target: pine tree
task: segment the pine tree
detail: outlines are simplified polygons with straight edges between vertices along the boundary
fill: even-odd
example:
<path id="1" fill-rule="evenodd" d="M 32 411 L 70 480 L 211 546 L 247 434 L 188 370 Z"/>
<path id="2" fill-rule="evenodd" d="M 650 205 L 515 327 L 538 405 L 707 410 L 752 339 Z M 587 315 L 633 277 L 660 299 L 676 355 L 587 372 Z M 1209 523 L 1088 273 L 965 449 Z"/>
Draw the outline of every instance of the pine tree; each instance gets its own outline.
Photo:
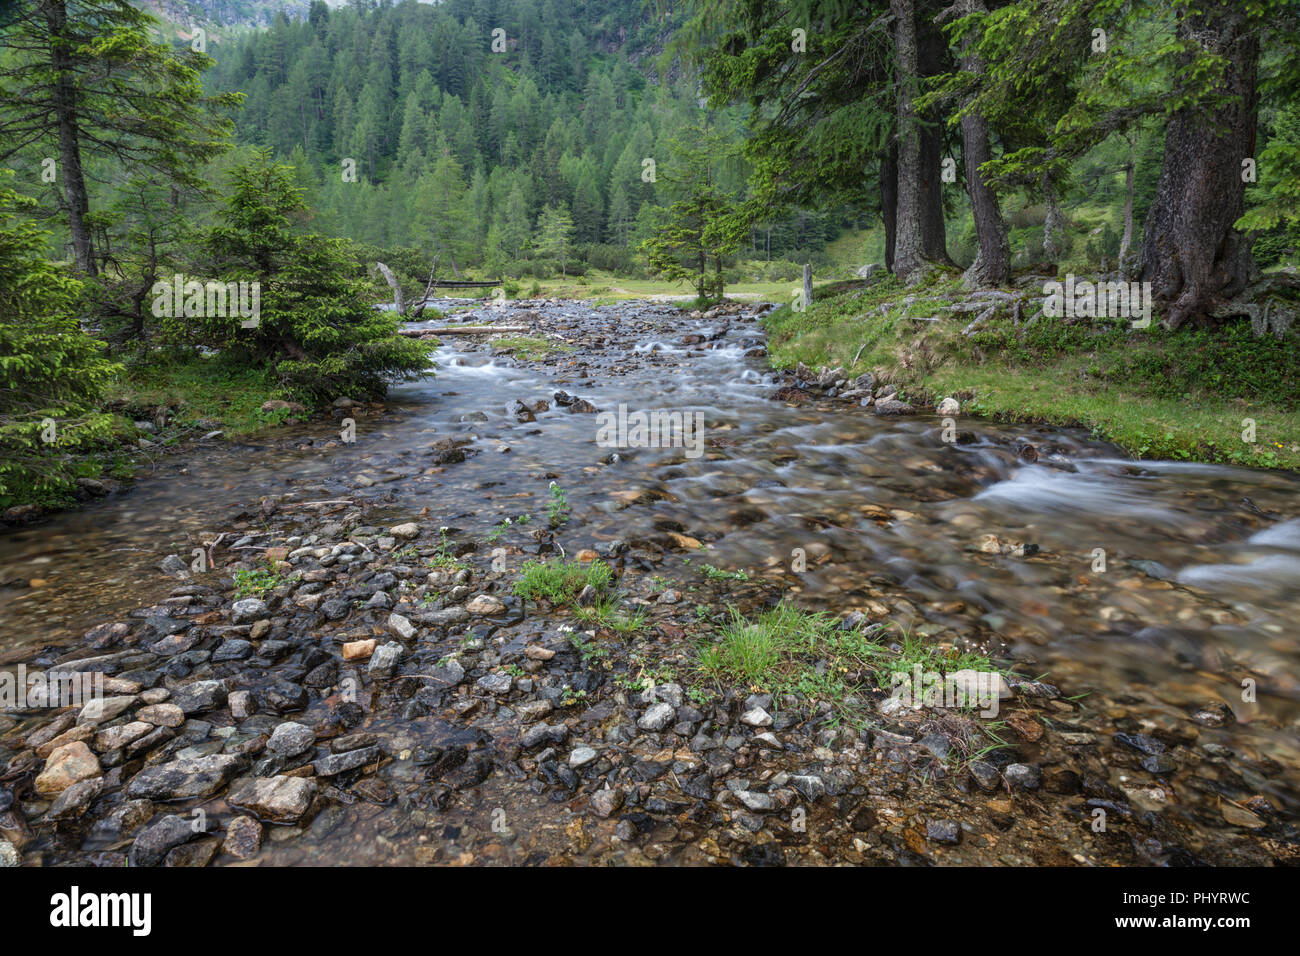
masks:
<path id="1" fill-rule="evenodd" d="M 234 93 L 205 97 L 199 75 L 213 63 L 209 57 L 192 49 L 177 51 L 150 36 L 158 20 L 123 0 L 42 0 L 18 8 L 17 18 L 6 31 L 0 79 L 0 162 L 35 144 L 58 158 L 58 170 L 77 271 L 94 276 L 98 269 L 92 238 L 90 198 L 84 165 L 89 157 L 103 157 L 132 172 L 150 171 L 171 181 L 200 187 L 201 165 L 224 149 L 231 122 L 215 112 L 239 104 L 243 96 Z"/>
<path id="2" fill-rule="evenodd" d="M 114 416 L 97 410 L 103 388 L 122 369 L 101 356 L 101 345 L 81 330 L 73 311 L 82 285 L 44 259 L 46 234 L 24 217 L 36 205 L 0 184 L 0 507 L 29 503 L 54 504 L 66 502 L 76 485 L 69 452 L 85 452 L 112 435 Z"/>
<path id="3" fill-rule="evenodd" d="M 553 256 L 559 259 L 562 271 L 562 277 L 567 278 L 566 263 L 570 245 L 574 232 L 574 225 L 566 206 L 562 203 L 558 205 L 548 205 L 542 212 L 538 220 L 536 246 L 544 255 Z"/>
<path id="4" fill-rule="evenodd" d="M 698 127 L 686 127 L 673 143 L 671 164 L 663 173 L 670 194 L 675 197 L 671 205 L 657 210 L 657 232 L 641 245 L 653 272 L 671 281 L 686 281 L 694 285 L 700 300 L 719 298 L 724 288 L 722 271 L 726 257 L 737 248 L 746 228 L 735 204 L 718 185 L 716 166 L 727 153 L 717 133 Z"/>

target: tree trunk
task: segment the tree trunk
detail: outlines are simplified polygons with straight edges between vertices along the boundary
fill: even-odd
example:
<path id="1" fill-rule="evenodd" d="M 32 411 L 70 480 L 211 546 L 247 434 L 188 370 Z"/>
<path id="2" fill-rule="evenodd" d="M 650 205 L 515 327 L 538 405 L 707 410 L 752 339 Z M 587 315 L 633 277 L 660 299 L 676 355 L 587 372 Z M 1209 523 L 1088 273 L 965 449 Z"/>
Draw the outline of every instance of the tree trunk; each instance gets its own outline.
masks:
<path id="1" fill-rule="evenodd" d="M 964 275 L 965 284 L 976 286 L 995 286 L 1007 284 L 1010 278 L 1010 254 L 1008 234 L 1000 209 L 998 196 L 980 172 L 980 167 L 991 158 L 988 122 L 983 115 L 967 114 L 960 120 L 966 181 L 978 240 L 977 257 Z M 978 75 L 984 73 L 984 63 L 972 51 L 969 36 L 963 43 L 961 69 Z M 965 14 L 985 11 L 983 0 L 966 0 Z"/>
<path id="2" fill-rule="evenodd" d="M 881 196 L 881 206 L 885 237 L 884 265 L 889 272 L 894 272 L 897 213 L 897 143 L 891 143 L 887 153 L 881 160 L 880 184 Z"/>
<path id="3" fill-rule="evenodd" d="M 1122 277 L 1127 277 L 1134 271 L 1133 264 L 1130 260 L 1132 243 L 1135 170 L 1135 160 L 1131 148 L 1125 167 L 1125 202 L 1123 218 L 1123 230 L 1118 257 L 1119 271 Z"/>
<path id="4" fill-rule="evenodd" d="M 942 173 L 944 137 L 944 117 L 933 112 L 919 116 L 921 127 L 921 161 L 922 247 L 925 258 L 931 262 L 953 265 L 946 248 L 946 237 Z M 918 76 L 924 78 L 946 72 L 948 43 L 933 21 L 934 10 L 928 12 L 918 11 L 917 22 Z M 918 7 L 925 7 L 925 0 L 919 0 Z"/>
<path id="5" fill-rule="evenodd" d="M 91 238 L 87 222 L 89 212 L 88 197 L 80 156 L 80 135 L 77 112 L 78 108 L 75 70 L 66 44 L 67 14 L 64 0 L 49 0 L 45 5 L 45 16 L 51 39 L 51 66 L 55 76 L 55 97 L 61 172 L 65 205 L 68 209 L 70 232 L 76 270 L 92 276 L 96 274 Z"/>
<path id="6" fill-rule="evenodd" d="M 1046 209 L 1043 237 L 1043 254 L 1046 261 L 1056 263 L 1065 252 L 1065 241 L 1064 216 L 1061 210 L 1055 182 L 1050 173 L 1044 170 L 1040 182 Z"/>
<path id="7" fill-rule="evenodd" d="M 939 168 L 941 132 L 935 124 L 927 124 L 912 105 L 919 89 L 923 48 L 927 59 L 932 56 L 933 40 L 919 35 L 915 0 L 890 0 L 894 23 L 897 126 L 897 202 L 893 270 L 905 282 L 930 262 L 946 262 Z"/>
<path id="8" fill-rule="evenodd" d="M 1164 326 L 1175 330 L 1190 319 L 1206 320 L 1216 305 L 1239 294 L 1256 273 L 1248 238 L 1233 228 L 1244 207 L 1243 159 L 1254 156 L 1258 101 L 1256 78 L 1259 55 L 1259 39 L 1247 26 L 1247 14 L 1232 0 L 1214 0 L 1183 16 L 1177 31 L 1179 39 L 1197 44 L 1205 53 L 1222 57 L 1226 63 L 1221 92 L 1231 98 L 1215 108 L 1184 107 L 1173 114 L 1167 127 L 1163 162 L 1155 198 L 1145 224 L 1141 279 L 1151 282 L 1154 300 L 1165 312 Z"/>
<path id="9" fill-rule="evenodd" d="M 896 230 L 894 242 L 894 272 L 905 280 L 925 264 L 922 240 L 921 132 L 918 118 L 912 104 L 918 80 L 918 57 L 914 0 L 891 0 L 891 10 L 894 16 L 896 72 L 897 148 Z"/>

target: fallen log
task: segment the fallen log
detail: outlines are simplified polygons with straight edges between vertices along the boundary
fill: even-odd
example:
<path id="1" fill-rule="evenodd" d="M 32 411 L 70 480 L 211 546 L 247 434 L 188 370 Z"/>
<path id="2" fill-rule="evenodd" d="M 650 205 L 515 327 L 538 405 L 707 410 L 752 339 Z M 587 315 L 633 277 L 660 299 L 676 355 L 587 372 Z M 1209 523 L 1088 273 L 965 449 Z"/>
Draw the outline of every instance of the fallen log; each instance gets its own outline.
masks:
<path id="1" fill-rule="evenodd" d="M 502 333 L 523 333 L 529 331 L 529 326 L 472 326 L 450 327 L 431 329 L 399 329 L 399 334 L 410 337 L 422 338 L 428 336 L 489 334 Z"/>

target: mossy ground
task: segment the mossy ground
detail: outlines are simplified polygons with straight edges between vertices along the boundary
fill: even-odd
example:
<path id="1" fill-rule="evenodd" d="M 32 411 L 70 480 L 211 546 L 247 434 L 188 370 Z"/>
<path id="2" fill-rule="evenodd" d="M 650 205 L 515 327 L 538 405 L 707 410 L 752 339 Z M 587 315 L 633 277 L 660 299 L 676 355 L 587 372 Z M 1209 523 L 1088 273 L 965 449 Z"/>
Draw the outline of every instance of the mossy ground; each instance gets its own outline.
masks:
<path id="1" fill-rule="evenodd" d="M 904 289 L 891 277 L 874 285 L 839 282 L 817 289 L 811 307 L 802 313 L 784 305 L 766 316 L 771 360 L 774 366 L 843 366 L 851 376 L 869 371 L 898 386 L 904 395 L 930 401 L 949 395 L 962 399 L 963 411 L 999 419 L 1083 427 L 1139 458 L 1162 458 L 1300 470 L 1300 352 L 1293 338 L 1255 338 L 1246 319 L 1211 329 L 1163 330 L 1156 315 L 1149 329 L 1135 330 L 1123 319 L 1067 320 L 1043 318 L 1026 325 L 1034 307 L 1017 323 L 1002 314 L 964 336 L 973 314 L 949 314 L 944 307 L 960 299 L 959 279 L 944 273 L 923 287 Z M 1254 442 L 1247 440 L 1254 422 Z"/>

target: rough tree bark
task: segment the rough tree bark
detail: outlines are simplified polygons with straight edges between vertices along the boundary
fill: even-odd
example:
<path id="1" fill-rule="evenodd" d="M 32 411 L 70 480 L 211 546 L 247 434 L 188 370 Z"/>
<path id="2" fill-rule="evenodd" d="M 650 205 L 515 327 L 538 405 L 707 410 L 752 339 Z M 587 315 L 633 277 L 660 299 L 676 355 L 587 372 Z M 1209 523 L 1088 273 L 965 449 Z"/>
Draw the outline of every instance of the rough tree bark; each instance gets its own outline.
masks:
<path id="1" fill-rule="evenodd" d="M 897 143 L 891 142 L 888 151 L 881 161 L 880 183 L 882 216 L 885 234 L 885 266 L 888 272 L 894 273 L 897 214 L 897 184 L 898 170 Z"/>
<path id="2" fill-rule="evenodd" d="M 1046 262 L 1056 263 L 1065 251 L 1064 239 L 1065 235 L 1065 220 L 1061 208 L 1056 184 L 1050 172 L 1043 171 L 1040 181 L 1040 187 L 1043 195 L 1046 211 L 1043 233 L 1043 255 Z"/>
<path id="3" fill-rule="evenodd" d="M 918 30 L 916 0 L 891 0 L 891 11 L 894 17 L 897 128 L 897 205 L 893 263 L 893 271 L 905 281 L 929 263 L 949 261 L 944 246 L 944 231 L 939 172 L 941 131 L 920 116 L 914 106 L 922 73 L 922 45 L 927 59 L 932 56 L 932 41 Z"/>
<path id="4" fill-rule="evenodd" d="M 1220 91 L 1230 98 L 1216 107 L 1188 106 L 1174 113 L 1167 127 L 1163 160 L 1155 198 L 1145 222 L 1141 278 L 1152 283 L 1154 302 L 1165 311 L 1164 326 L 1174 330 L 1190 320 L 1208 320 L 1218 304 L 1237 295 L 1257 274 L 1247 238 L 1233 227 L 1244 209 L 1243 159 L 1254 156 L 1258 100 L 1256 81 L 1260 44 L 1237 0 L 1209 0 L 1185 14 L 1178 27 L 1178 36 L 1227 62 Z"/>
<path id="5" fill-rule="evenodd" d="M 1131 255 L 1134 220 L 1135 159 L 1130 146 L 1130 152 L 1125 165 L 1125 199 L 1123 227 L 1118 260 L 1120 274 L 1126 277 L 1134 271 Z"/>
<path id="6" fill-rule="evenodd" d="M 57 128 L 64 199 L 68 211 L 71 240 L 76 270 L 92 276 L 97 273 L 88 223 L 89 203 L 81 160 L 76 75 L 66 40 L 67 24 L 66 4 L 61 0 L 45 0 L 44 13 L 51 37 L 51 68 L 54 75 Z"/>
<path id="7" fill-rule="evenodd" d="M 944 118 L 934 111 L 921 115 L 921 161 L 922 247 L 926 260 L 952 266 L 946 247 L 946 229 L 943 199 L 942 163 L 944 156 Z M 948 67 L 948 42 L 934 21 L 935 4 L 919 0 L 917 18 L 918 75 L 923 78 L 945 72 Z"/>
<path id="8" fill-rule="evenodd" d="M 1010 277 L 1010 254 L 1008 234 L 997 195 L 980 172 L 980 166 L 992 159 L 988 123 L 984 115 L 969 113 L 960 120 L 967 191 L 970 199 L 978 243 L 977 257 L 962 277 L 968 286 L 996 286 L 1008 284 Z M 971 38 L 964 39 L 960 63 L 961 69 L 976 74 L 983 74 L 984 68 L 983 60 L 973 53 Z M 987 10 L 982 0 L 964 0 L 961 11 L 964 15 Z"/>

